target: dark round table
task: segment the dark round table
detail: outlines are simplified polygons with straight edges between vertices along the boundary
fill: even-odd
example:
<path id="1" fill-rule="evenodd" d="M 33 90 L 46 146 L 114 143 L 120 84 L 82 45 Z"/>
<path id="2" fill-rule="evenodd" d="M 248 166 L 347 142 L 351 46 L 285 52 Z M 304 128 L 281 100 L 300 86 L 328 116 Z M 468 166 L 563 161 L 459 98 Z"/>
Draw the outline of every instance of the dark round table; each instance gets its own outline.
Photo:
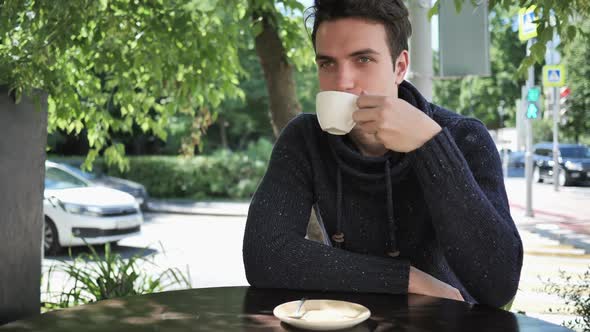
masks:
<path id="1" fill-rule="evenodd" d="M 571 331 L 566 328 L 522 315 L 484 306 L 418 295 L 396 295 L 345 293 L 329 293 L 255 288 L 251 287 L 226 287 L 174 291 L 102 301 L 95 303 L 47 313 L 1 326 L 0 331 L 58 331 L 62 332 L 105 331 L 302 331 L 282 323 L 271 313 L 278 304 L 306 297 L 310 299 L 335 299 L 359 303 L 369 308 L 372 314 L 368 320 L 346 331 L 501 331 L 505 332 L 518 331 Z"/>

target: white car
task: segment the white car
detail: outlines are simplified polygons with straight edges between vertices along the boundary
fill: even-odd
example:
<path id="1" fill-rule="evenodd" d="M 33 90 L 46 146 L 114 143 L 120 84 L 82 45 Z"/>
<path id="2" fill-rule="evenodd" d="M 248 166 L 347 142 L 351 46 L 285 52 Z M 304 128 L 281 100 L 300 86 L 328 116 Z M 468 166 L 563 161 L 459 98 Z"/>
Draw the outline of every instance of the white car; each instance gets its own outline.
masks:
<path id="1" fill-rule="evenodd" d="M 124 192 L 109 188 L 96 186 L 58 164 L 47 161 L 45 167 L 44 214 L 45 218 L 44 235 L 44 249 L 46 254 L 56 254 L 62 247 L 77 246 L 89 244 L 101 244 L 109 242 L 113 243 L 131 235 L 139 234 L 143 221 L 143 217 L 139 205 L 133 196 Z"/>

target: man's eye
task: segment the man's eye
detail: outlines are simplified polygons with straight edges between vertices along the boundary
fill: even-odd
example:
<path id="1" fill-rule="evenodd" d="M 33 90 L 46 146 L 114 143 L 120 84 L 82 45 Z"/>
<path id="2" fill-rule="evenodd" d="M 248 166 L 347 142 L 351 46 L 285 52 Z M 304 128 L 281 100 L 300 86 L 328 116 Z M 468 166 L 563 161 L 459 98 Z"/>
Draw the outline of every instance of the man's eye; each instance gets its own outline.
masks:
<path id="1" fill-rule="evenodd" d="M 322 63 L 318 63 L 318 67 L 321 68 L 328 68 L 332 66 L 334 64 L 331 62 L 320 62 Z"/>
<path id="2" fill-rule="evenodd" d="M 363 63 L 369 63 L 373 61 L 371 58 L 364 56 L 358 58 L 358 62 Z"/>

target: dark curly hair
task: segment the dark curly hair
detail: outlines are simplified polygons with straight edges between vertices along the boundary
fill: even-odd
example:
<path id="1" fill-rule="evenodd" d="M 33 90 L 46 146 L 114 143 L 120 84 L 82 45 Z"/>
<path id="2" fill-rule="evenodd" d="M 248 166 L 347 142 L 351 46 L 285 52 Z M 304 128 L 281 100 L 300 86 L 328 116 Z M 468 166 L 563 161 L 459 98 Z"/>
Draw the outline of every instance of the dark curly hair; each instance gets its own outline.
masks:
<path id="1" fill-rule="evenodd" d="M 384 25 L 387 35 L 387 40 L 391 55 L 394 62 L 403 50 L 408 50 L 408 40 L 411 35 L 411 25 L 409 19 L 409 12 L 402 0 L 315 0 L 314 5 L 307 10 L 310 11 L 306 16 L 305 20 L 307 24 L 309 19 L 313 19 L 313 28 L 311 36 L 312 42 L 315 50 L 315 40 L 318 27 L 322 22 L 335 20 L 342 18 L 359 18 L 380 23 Z"/>

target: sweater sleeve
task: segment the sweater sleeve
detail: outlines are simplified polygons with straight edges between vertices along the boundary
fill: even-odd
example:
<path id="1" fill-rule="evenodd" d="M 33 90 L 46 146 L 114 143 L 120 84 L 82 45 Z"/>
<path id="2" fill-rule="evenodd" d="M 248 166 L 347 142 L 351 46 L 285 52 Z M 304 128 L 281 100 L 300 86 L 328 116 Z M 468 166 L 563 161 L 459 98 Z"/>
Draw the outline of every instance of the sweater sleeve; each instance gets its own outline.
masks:
<path id="1" fill-rule="evenodd" d="M 451 136 L 450 128 L 445 128 L 423 146 L 411 153 L 415 156 L 414 167 L 422 187 L 439 244 L 444 251 L 449 264 L 469 292 L 478 302 L 496 307 L 504 305 L 513 298 L 517 290 L 522 265 L 523 251 L 520 237 L 510 214 L 507 196 L 504 185 L 500 159 L 494 143 L 486 129 L 481 122 L 470 118 L 456 122 Z"/>
<path id="2" fill-rule="evenodd" d="M 304 135 L 302 117 L 298 117 L 289 123 L 281 134 L 274 147 L 268 168 L 253 198 L 249 209 L 243 244 L 243 257 L 247 279 L 250 284 L 257 287 L 299 289 L 329 291 L 350 291 L 397 294 L 407 292 L 409 268 L 409 260 L 364 255 L 343 250 L 305 239 L 306 231 L 314 199 L 311 163 L 307 154 Z"/>

